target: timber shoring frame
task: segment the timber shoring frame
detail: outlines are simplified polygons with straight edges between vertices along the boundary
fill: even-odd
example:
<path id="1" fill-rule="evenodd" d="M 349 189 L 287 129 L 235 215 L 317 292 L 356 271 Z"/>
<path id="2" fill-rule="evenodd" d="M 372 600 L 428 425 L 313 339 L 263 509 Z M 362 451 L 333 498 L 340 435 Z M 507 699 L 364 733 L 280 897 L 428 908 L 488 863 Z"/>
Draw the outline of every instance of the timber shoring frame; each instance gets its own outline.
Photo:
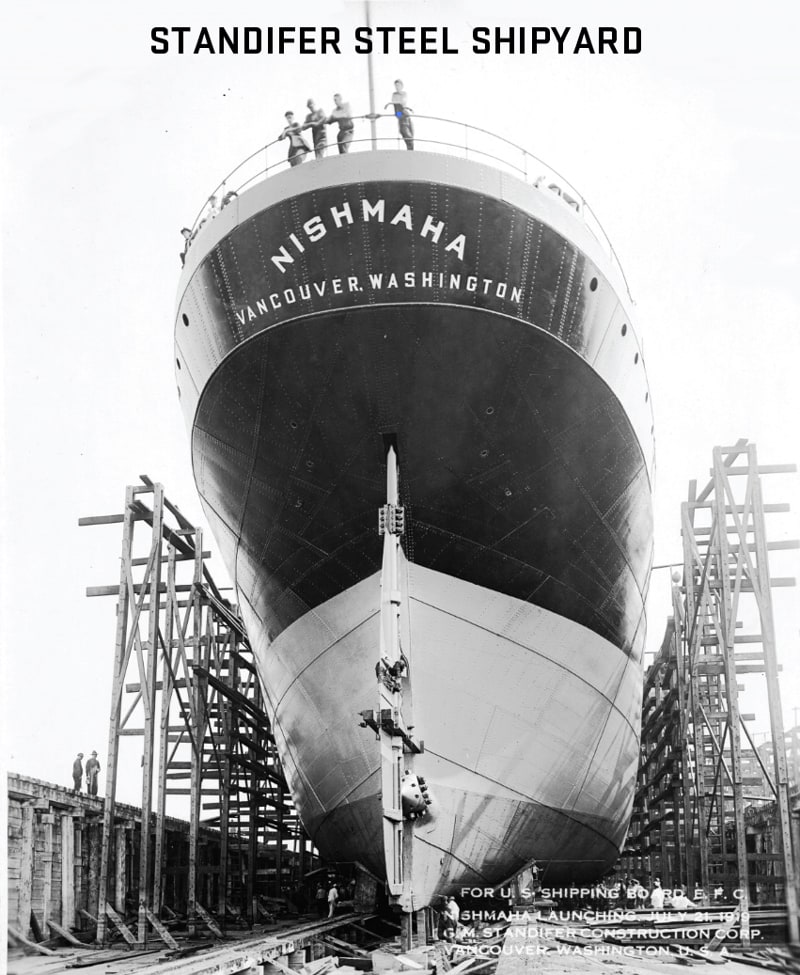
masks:
<path id="1" fill-rule="evenodd" d="M 226 911 L 257 922 L 260 895 L 280 897 L 286 881 L 298 881 L 311 866 L 314 853 L 293 806 L 278 759 L 249 642 L 237 610 L 222 597 L 207 568 L 201 528 L 195 526 L 166 498 L 163 486 L 142 475 L 142 483 L 126 488 L 124 513 L 80 519 L 79 525 L 123 524 L 119 585 L 87 588 L 88 596 L 115 595 L 118 599 L 100 871 L 97 941 L 104 944 L 115 915 L 125 915 L 126 905 L 119 902 L 123 889 L 137 893 L 136 944 L 141 945 L 156 936 L 170 880 L 173 896 L 185 902 L 165 905 L 187 915 L 192 932 L 212 908 L 224 926 Z M 114 875 L 126 869 L 114 812 L 121 765 L 120 743 L 130 735 L 141 741 L 141 824 L 135 843 L 127 838 L 128 879 Z M 186 888 L 178 891 L 171 866 L 165 826 L 168 805 L 179 801 L 189 822 L 188 868 L 182 864 Z M 220 863 L 204 863 L 201 825 L 220 831 Z"/>
<path id="2" fill-rule="evenodd" d="M 789 511 L 789 505 L 763 503 L 761 476 L 797 472 L 794 465 L 759 466 L 755 445 L 741 439 L 735 446 L 714 448 L 710 482 L 698 493 L 696 481 L 690 483 L 688 500 L 682 504 L 683 576 L 673 576 L 673 609 L 660 650 L 645 674 L 640 765 L 630 833 L 622 859 L 624 869 L 661 878 L 664 887 L 682 886 L 720 892 L 726 901 L 739 900 L 742 943 L 750 942 L 749 908 L 754 895 L 762 901 L 786 901 L 789 941 L 798 943 L 797 850 L 793 850 L 786 743 L 779 686 L 771 589 L 795 585 L 795 579 L 770 577 L 769 551 L 798 548 L 798 541 L 767 542 L 764 515 Z M 739 698 L 745 676 L 751 681 L 759 674 L 765 683 L 772 742 L 757 749 L 747 725 L 755 715 L 741 713 Z M 755 810 L 775 809 L 774 848 L 769 852 L 747 850 L 747 823 Z"/>

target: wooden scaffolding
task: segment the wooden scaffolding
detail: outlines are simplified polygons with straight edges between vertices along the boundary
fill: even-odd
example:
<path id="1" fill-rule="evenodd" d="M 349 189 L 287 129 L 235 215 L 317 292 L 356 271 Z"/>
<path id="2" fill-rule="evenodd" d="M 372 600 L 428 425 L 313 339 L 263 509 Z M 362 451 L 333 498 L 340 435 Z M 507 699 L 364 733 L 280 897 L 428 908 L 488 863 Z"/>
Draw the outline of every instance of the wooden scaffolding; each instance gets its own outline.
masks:
<path id="1" fill-rule="evenodd" d="M 224 926 L 226 915 L 258 920 L 266 898 L 278 898 L 313 866 L 311 849 L 290 798 L 265 710 L 250 644 L 236 608 L 223 598 L 207 569 L 202 533 L 166 497 L 162 486 L 143 476 L 140 484 L 127 487 L 123 514 L 80 519 L 80 525 L 122 524 L 122 547 L 119 584 L 86 589 L 89 596 L 117 596 L 116 632 L 99 886 L 98 941 L 106 940 L 109 922 L 132 944 L 145 944 L 151 928 L 163 938 L 162 909 L 187 913 L 189 925 Z M 141 759 L 141 826 L 135 838 L 115 823 L 115 800 L 121 776 L 127 781 Z M 169 805 L 171 814 L 189 819 L 188 865 L 184 864 L 185 888 L 176 885 L 164 825 Z M 127 888 L 135 892 L 137 904 L 120 903 L 120 870 L 136 874 Z M 211 854 L 201 835 L 201 826 L 218 828 L 221 841 Z M 135 915 L 136 932 L 129 930 Z"/>
<path id="2" fill-rule="evenodd" d="M 755 445 L 742 441 L 732 447 L 715 447 L 710 482 L 698 493 L 696 481 L 690 484 L 688 501 L 682 505 L 683 573 L 673 576 L 673 611 L 659 652 L 645 676 L 640 770 L 633 817 L 623 862 L 626 869 L 660 876 L 665 886 L 681 885 L 739 903 L 742 942 L 748 944 L 750 903 L 786 903 L 791 942 L 798 942 L 797 887 L 790 818 L 789 775 L 778 675 L 771 589 L 796 584 L 793 578 L 770 577 L 769 551 L 799 547 L 797 541 L 766 541 L 765 515 L 789 511 L 788 504 L 765 504 L 762 495 L 762 475 L 796 472 L 794 465 L 759 466 Z M 756 717 L 742 712 L 739 703 L 745 677 L 751 682 L 760 677 L 768 703 L 771 732 L 768 759 L 765 746 L 757 748 L 747 724 Z M 775 826 L 772 850 L 757 849 L 748 834 L 746 817 L 767 804 L 774 808 Z"/>

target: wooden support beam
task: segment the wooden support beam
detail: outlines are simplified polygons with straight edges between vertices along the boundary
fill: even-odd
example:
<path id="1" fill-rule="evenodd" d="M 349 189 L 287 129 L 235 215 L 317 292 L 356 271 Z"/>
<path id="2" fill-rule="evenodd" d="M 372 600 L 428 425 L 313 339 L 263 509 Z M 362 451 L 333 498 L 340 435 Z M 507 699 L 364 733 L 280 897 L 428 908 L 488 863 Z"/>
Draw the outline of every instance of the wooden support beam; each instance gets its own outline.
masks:
<path id="1" fill-rule="evenodd" d="M 47 924 L 54 933 L 68 942 L 68 943 L 78 947 L 84 948 L 85 944 L 78 939 L 68 930 L 52 920 L 48 920 Z"/>
<path id="2" fill-rule="evenodd" d="M 109 902 L 106 902 L 105 909 L 108 916 L 111 920 L 126 942 L 132 946 L 137 946 L 137 940 L 120 915 Z"/>
<path id="3" fill-rule="evenodd" d="M 66 927 L 75 924 L 75 894 L 76 890 L 75 877 L 75 833 L 73 815 L 64 813 L 60 818 L 61 824 L 61 922 Z"/>
<path id="4" fill-rule="evenodd" d="M 224 934 L 212 917 L 199 901 L 195 901 L 195 911 L 209 929 L 219 938 L 224 938 Z"/>
<path id="5" fill-rule="evenodd" d="M 24 938 L 29 932 L 32 901 L 33 871 L 33 835 L 34 809 L 32 803 L 26 803 L 22 806 L 20 875 L 18 895 L 16 926 Z"/>
<path id="6" fill-rule="evenodd" d="M 52 893 L 53 861 L 53 837 L 54 815 L 46 814 L 41 817 L 41 822 L 44 827 L 44 847 L 42 856 L 43 870 L 43 881 L 42 926 L 46 925 L 50 916 Z"/>
<path id="7" fill-rule="evenodd" d="M 115 840 L 114 849 L 114 900 L 124 914 L 127 894 L 127 837 L 128 831 L 124 825 L 116 825 L 114 829 Z"/>
<path id="8" fill-rule="evenodd" d="M 54 956 L 58 954 L 57 952 L 31 941 L 26 937 L 13 925 L 8 924 L 8 932 L 14 942 L 23 947 L 32 950 L 40 954 Z"/>
<path id="9" fill-rule="evenodd" d="M 177 949 L 179 946 L 168 930 L 148 908 L 146 914 L 147 919 L 159 936 L 170 948 Z"/>

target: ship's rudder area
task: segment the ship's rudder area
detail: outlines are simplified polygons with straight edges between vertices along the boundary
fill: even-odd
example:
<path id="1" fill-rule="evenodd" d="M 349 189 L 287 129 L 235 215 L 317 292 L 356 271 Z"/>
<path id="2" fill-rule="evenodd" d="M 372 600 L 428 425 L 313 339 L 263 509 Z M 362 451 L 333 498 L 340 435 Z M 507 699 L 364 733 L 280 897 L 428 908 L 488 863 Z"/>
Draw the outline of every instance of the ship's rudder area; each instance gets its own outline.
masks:
<path id="1" fill-rule="evenodd" d="M 426 778 L 433 801 L 429 815 L 414 823 L 414 902 L 419 907 L 441 890 L 458 884 L 497 885 L 535 858 L 548 881 L 595 877 L 614 860 L 625 837 L 636 768 L 640 693 L 636 662 L 587 628 L 528 603 L 410 564 L 404 565 L 402 641 L 410 663 L 416 740 L 424 740 L 424 752 L 414 758 L 414 771 Z M 361 726 L 360 712 L 376 705 L 379 578 L 376 574 L 318 607 L 286 629 L 271 645 L 258 648 L 259 667 L 274 704 L 276 741 L 302 820 L 322 853 L 358 861 L 380 876 L 384 870 L 381 826 L 380 753 L 373 730 Z"/>

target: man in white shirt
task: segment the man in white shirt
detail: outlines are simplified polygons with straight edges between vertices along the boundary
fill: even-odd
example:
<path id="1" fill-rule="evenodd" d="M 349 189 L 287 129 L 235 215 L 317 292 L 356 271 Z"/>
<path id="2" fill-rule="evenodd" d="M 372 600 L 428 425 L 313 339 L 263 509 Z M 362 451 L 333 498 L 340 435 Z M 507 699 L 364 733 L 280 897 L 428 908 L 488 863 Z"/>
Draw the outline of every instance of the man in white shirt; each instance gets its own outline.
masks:
<path id="1" fill-rule="evenodd" d="M 328 892 L 328 905 L 329 909 L 327 917 L 332 918 L 334 915 L 337 903 L 339 899 L 338 891 L 335 883 L 332 883 Z"/>

